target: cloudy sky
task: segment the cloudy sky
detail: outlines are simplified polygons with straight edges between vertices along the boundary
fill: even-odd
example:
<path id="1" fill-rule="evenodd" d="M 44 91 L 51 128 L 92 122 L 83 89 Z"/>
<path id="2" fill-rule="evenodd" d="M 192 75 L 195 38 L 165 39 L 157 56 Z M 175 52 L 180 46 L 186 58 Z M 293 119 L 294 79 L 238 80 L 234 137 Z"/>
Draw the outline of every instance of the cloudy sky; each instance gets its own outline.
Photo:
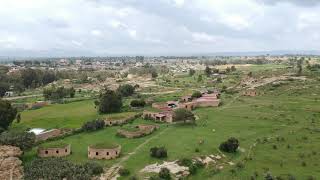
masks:
<path id="1" fill-rule="evenodd" d="M 225 52 L 266 51 L 277 50 L 318 50 L 320 46 L 320 0 L 0 0 L 0 56 L 67 56 L 142 55 L 171 55 Z"/>

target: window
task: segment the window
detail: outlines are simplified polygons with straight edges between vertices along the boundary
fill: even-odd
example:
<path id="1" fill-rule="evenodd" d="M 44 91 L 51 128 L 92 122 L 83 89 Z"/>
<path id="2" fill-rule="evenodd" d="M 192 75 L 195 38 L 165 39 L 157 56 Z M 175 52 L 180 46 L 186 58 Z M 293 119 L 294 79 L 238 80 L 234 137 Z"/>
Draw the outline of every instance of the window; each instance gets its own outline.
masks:
<path id="1" fill-rule="evenodd" d="M 100 153 L 96 152 L 96 156 L 97 155 Z"/>
<path id="2" fill-rule="evenodd" d="M 108 157 L 109 153 L 109 152 L 106 153 Z"/>
<path id="3" fill-rule="evenodd" d="M 66 152 L 69 150 L 65 149 L 65 153 Z"/>
<path id="4" fill-rule="evenodd" d="M 117 151 L 115 152 L 116 154 L 117 156 Z"/>
<path id="5" fill-rule="evenodd" d="M 56 153 L 58 154 L 59 152 L 57 149 Z"/>
<path id="6" fill-rule="evenodd" d="M 45 154 L 48 154 L 48 151 L 45 151 Z"/>

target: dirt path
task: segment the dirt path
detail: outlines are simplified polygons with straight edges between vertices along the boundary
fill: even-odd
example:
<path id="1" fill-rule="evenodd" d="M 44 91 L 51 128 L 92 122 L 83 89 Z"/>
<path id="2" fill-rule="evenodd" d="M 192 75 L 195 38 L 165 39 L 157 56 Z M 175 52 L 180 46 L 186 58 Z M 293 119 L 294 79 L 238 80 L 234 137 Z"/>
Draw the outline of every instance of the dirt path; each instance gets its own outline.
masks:
<path id="1" fill-rule="evenodd" d="M 100 180 L 113 180 L 117 179 L 117 175 L 118 171 L 121 167 L 122 163 L 124 163 L 126 161 L 133 155 L 152 140 L 157 138 L 170 129 L 170 127 L 169 127 L 165 129 L 158 134 L 154 136 L 151 137 L 142 143 L 134 149 L 134 150 L 123 157 L 122 156 L 121 160 L 108 169 L 105 170 L 105 173 L 100 176 Z"/>
<path id="2" fill-rule="evenodd" d="M 42 96 L 42 94 L 38 94 L 36 95 L 32 95 L 22 96 L 10 97 L 4 98 L 2 99 L 9 100 L 14 100 L 27 98 L 34 97 L 38 97 Z"/>

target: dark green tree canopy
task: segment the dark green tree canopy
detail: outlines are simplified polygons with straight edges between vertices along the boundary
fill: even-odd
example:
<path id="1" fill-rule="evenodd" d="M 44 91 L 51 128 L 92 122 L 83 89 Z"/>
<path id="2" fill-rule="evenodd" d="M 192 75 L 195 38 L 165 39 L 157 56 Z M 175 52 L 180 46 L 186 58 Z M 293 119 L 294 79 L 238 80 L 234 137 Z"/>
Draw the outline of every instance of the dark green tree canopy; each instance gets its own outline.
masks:
<path id="1" fill-rule="evenodd" d="M 117 93 L 111 90 L 107 90 L 109 89 L 106 90 L 100 94 L 99 98 L 99 102 L 98 103 L 99 107 L 98 109 L 99 113 L 109 113 L 118 112 L 121 110 L 122 104 L 122 100 L 121 96 Z"/>
<path id="2" fill-rule="evenodd" d="M 15 118 L 17 113 L 17 109 L 12 107 L 10 102 L 9 102 L 5 100 L 0 99 L 0 127 L 4 129 L 8 129 L 12 122 Z"/>
<path id="3" fill-rule="evenodd" d="M 130 96 L 134 93 L 135 89 L 134 86 L 127 84 L 123 85 L 122 85 L 118 87 L 117 91 L 121 96 L 126 97 Z"/>
<path id="4" fill-rule="evenodd" d="M 185 123 L 187 122 L 191 122 L 193 123 L 195 122 L 195 118 L 194 114 L 190 111 L 184 108 L 179 108 L 174 111 L 174 121 L 178 122 L 182 122 L 181 121 Z"/>

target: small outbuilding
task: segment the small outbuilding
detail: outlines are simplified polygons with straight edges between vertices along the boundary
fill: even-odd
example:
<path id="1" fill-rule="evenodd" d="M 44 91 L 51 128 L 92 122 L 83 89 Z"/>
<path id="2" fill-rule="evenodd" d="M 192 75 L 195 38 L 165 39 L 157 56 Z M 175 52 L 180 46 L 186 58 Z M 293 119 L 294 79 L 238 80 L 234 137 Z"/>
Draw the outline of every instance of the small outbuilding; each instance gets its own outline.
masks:
<path id="1" fill-rule="evenodd" d="M 67 156 L 71 154 L 71 146 L 70 144 L 59 143 L 57 144 L 42 145 L 40 147 L 39 145 L 37 153 L 39 157 L 63 157 Z"/>
<path id="2" fill-rule="evenodd" d="M 88 146 L 88 158 L 91 159 L 112 159 L 116 158 L 120 156 L 121 148 L 121 146 L 116 144 L 104 143 L 100 143 L 94 145 Z"/>

